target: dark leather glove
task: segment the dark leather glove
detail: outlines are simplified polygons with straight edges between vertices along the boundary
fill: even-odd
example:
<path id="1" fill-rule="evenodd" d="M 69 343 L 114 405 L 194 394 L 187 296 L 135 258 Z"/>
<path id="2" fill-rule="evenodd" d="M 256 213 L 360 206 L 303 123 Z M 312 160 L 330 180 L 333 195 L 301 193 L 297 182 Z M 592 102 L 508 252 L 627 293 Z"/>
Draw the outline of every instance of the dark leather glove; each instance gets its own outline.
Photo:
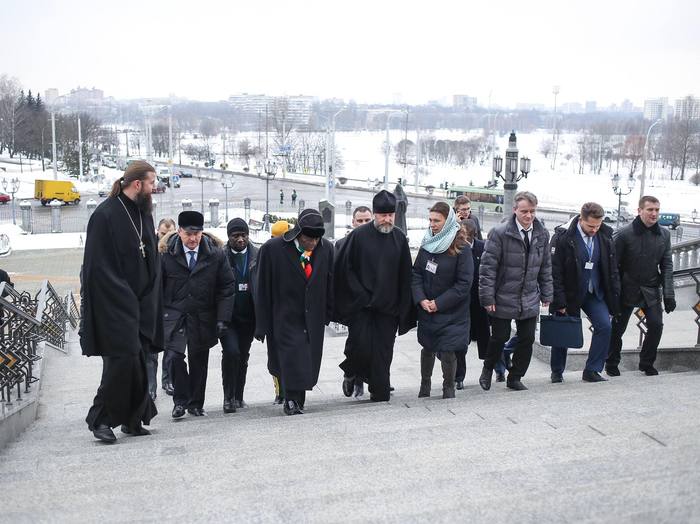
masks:
<path id="1" fill-rule="evenodd" d="M 226 323 L 222 321 L 218 321 L 216 326 L 217 336 L 218 337 L 224 336 L 223 335 L 228 327 Z"/>
<path id="2" fill-rule="evenodd" d="M 665 311 L 667 314 L 673 312 L 676 308 L 676 300 L 673 298 L 665 298 L 664 301 Z"/>

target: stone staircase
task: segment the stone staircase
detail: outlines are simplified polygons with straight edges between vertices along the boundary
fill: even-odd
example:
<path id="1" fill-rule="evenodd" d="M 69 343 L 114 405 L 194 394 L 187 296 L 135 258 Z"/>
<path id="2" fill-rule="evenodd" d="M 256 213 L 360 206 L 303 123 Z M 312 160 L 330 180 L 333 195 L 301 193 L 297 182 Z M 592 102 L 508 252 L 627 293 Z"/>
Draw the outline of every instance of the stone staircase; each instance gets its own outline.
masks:
<path id="1" fill-rule="evenodd" d="M 38 421 L 0 454 L 0 470 L 9 498 L 0 511 L 0 522 L 110 522 L 171 520 L 177 522 L 353 522 L 360 521 L 421 522 L 425 521 L 520 522 L 603 521 L 630 522 L 688 522 L 700 520 L 700 499 L 695 494 L 700 483 L 700 377 L 695 371 L 647 377 L 633 371 L 601 384 L 582 383 L 579 372 L 566 373 L 564 384 L 549 384 L 549 369 L 535 360 L 525 381 L 531 390 L 513 393 L 497 382 L 488 393 L 476 385 L 480 366 L 474 355 L 468 356 L 468 385 L 454 400 L 418 399 L 419 350 L 413 333 L 399 339 L 391 380 L 397 390 L 388 404 L 346 399 L 340 391 L 343 338 L 328 338 L 319 387 L 308 395 L 306 415 L 285 418 L 279 406 L 272 406 L 272 384 L 265 368 L 265 348 L 257 343 L 253 346 L 247 398 L 250 407 L 230 416 L 222 414 L 218 350 L 211 350 L 206 418 L 170 419 L 171 399 L 163 394 L 156 402 L 161 412 L 152 425 L 152 437 L 121 437 L 114 446 L 94 441 L 83 420 L 101 374 L 101 360 L 81 357 L 76 343 L 69 344 L 69 354 L 47 354 Z M 436 368 L 432 392 L 442 391 Z"/>

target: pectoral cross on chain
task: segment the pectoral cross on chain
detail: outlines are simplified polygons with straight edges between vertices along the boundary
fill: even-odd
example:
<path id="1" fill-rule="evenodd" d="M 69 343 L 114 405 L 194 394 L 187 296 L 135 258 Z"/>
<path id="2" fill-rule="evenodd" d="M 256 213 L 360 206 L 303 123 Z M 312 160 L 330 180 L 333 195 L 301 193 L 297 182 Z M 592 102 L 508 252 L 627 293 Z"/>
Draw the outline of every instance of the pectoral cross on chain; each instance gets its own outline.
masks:
<path id="1" fill-rule="evenodd" d="M 145 245 L 143 242 L 144 241 L 140 241 L 139 249 L 140 249 L 142 257 L 145 259 L 146 258 Z"/>

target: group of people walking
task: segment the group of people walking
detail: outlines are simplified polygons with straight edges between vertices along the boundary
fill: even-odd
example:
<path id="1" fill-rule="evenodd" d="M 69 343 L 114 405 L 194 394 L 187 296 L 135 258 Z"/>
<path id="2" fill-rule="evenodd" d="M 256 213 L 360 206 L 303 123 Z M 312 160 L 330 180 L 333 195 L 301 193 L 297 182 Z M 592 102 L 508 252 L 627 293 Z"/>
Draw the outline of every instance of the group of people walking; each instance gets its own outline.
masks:
<path id="1" fill-rule="evenodd" d="M 559 314 L 579 316 L 582 309 L 593 322 L 594 333 L 583 381 L 601 381 L 604 365 L 609 376 L 619 375 L 621 339 L 634 306 L 643 306 L 649 330 L 639 362 L 640 371 L 655 375 L 653 364 L 662 329 L 661 302 L 668 313 L 674 309 L 669 233 L 658 226 L 659 200 L 645 195 L 640 201 L 639 216 L 613 239 L 611 229 L 602 224 L 603 210 L 597 203 L 585 203 L 580 214 L 556 230 L 553 240 L 536 216 L 537 198 L 529 191 L 516 194 L 512 216 L 490 230 L 486 242 L 467 198 L 459 197 L 453 206 L 438 201 L 429 211 L 429 225 L 413 262 L 406 235 L 394 225 L 397 203 L 394 194 L 382 190 L 373 197 L 372 207 L 360 206 L 352 214 L 353 231 L 334 245 L 324 237 L 324 220 L 316 209 L 303 209 L 293 226 L 276 222 L 271 239 L 258 248 L 250 242 L 248 225 L 239 217 L 227 223 L 227 243 L 203 231 L 205 217 L 196 211 L 182 211 L 176 223 L 161 220 L 156 233 L 151 213 L 151 191 L 156 177 L 152 165 L 133 161 L 89 221 L 82 273 L 82 319 L 80 335 L 83 354 L 103 357 L 102 381 L 86 420 L 95 437 L 104 442 L 115 442 L 114 427 L 129 435 L 144 435 L 155 411 L 158 353 L 164 349 L 162 386 L 173 398 L 172 417 L 203 416 L 210 349 L 220 343 L 224 413 L 245 407 L 244 394 L 251 345 L 254 338 L 267 343 L 268 368 L 275 385 L 276 398 L 288 416 L 305 411 L 306 393 L 317 384 L 321 365 L 325 328 L 332 320 L 348 326 L 342 382 L 343 395 L 361 397 L 366 384 L 371 401 L 388 401 L 391 393 L 390 372 L 396 338 L 416 327 L 421 348 L 419 397 L 430 396 L 435 358 L 441 362 L 443 398 L 451 398 L 464 386 L 467 348 L 474 340 L 483 363 L 479 384 L 490 390 L 493 373 L 512 390 L 527 390 L 522 381 L 530 362 L 540 306 Z M 552 348 L 552 382 L 561 382 L 566 360 L 566 348 Z M 512 349 L 512 359 L 502 357 L 505 345 Z M 517 332 L 510 339 L 513 319 Z"/>

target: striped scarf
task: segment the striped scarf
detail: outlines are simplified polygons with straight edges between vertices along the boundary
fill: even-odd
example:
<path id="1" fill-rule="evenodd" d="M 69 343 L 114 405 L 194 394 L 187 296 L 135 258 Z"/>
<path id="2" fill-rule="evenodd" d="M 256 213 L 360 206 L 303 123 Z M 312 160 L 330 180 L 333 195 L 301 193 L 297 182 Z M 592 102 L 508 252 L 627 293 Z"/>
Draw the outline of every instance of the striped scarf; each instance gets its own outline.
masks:
<path id="1" fill-rule="evenodd" d="M 453 209 L 450 209 L 447 219 L 441 231 L 434 235 L 429 227 L 426 232 L 420 247 L 432 254 L 437 254 L 442 253 L 448 250 L 457 234 L 460 228 L 460 224 L 457 220 Z"/>

